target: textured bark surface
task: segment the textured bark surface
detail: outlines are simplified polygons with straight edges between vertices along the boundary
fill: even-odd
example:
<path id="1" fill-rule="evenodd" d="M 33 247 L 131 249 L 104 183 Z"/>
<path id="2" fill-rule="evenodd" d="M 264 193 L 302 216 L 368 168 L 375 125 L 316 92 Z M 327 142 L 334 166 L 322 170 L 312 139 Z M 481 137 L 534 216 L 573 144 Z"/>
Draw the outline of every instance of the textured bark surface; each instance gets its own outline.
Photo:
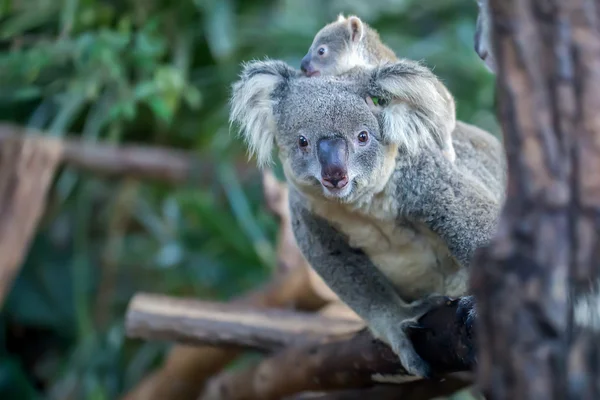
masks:
<path id="1" fill-rule="evenodd" d="M 453 378 L 448 378 L 441 382 L 437 383 L 433 385 L 424 383 L 420 381 L 408 383 L 401 385 L 378 385 L 372 388 L 365 389 L 343 390 L 320 393 L 310 392 L 287 397 L 281 400 L 368 400 L 372 399 L 381 400 L 444 400 L 449 393 L 454 393 L 464 388 L 466 384 L 465 379 Z"/>
<path id="2" fill-rule="evenodd" d="M 161 181 L 173 184 L 192 183 L 207 181 L 215 175 L 214 162 L 210 161 L 203 161 L 189 152 L 150 146 L 128 145 L 119 146 L 99 143 L 90 143 L 75 138 L 67 139 L 58 139 L 49 137 L 41 132 L 10 124 L 0 123 L 0 146 L 11 140 L 24 138 L 26 134 L 28 139 L 35 141 L 41 146 L 52 147 L 60 146 L 62 150 L 64 163 L 79 169 L 110 176 L 128 177 Z"/>
<path id="3" fill-rule="evenodd" d="M 138 294 L 131 300 L 126 316 L 126 330 L 129 337 L 151 340 L 167 340 L 193 344 L 223 346 L 243 347 L 263 351 L 274 351 L 292 345 L 320 342 L 364 329 L 363 321 L 329 317 L 313 313 L 276 309 L 264 309 L 240 305 L 174 298 L 165 296 L 146 294 Z"/>
<path id="4" fill-rule="evenodd" d="M 15 138 L 1 142 L 0 149 L 0 255 L 0 310 L 4 300 L 11 288 L 14 279 L 17 275 L 37 226 L 39 220 L 44 210 L 47 192 L 62 154 L 62 147 L 57 143 L 41 143 L 34 140 Z"/>
<path id="5" fill-rule="evenodd" d="M 274 400 L 300 392 L 366 388 L 384 382 L 405 384 L 416 379 L 407 374 L 400 364 L 398 358 L 387 345 L 373 338 L 368 331 L 363 330 L 346 338 L 325 341 L 317 340 L 312 345 L 303 340 L 282 350 L 250 367 L 239 370 L 223 372 L 211 379 L 200 399 L 206 400 Z M 470 371 L 472 364 L 469 357 L 472 346 L 461 322 L 456 319 L 456 301 L 429 312 L 419 321 L 422 328 L 413 331 L 411 337 L 419 354 L 428 362 L 440 378 L 449 373 Z M 434 380 L 421 380 L 405 392 L 399 389 L 398 393 L 417 392 L 449 394 L 457 390 L 456 386 L 449 387 Z M 245 335 L 237 341 L 242 344 L 247 342 L 247 335 L 258 339 L 265 330 L 262 326 L 256 326 L 253 333 L 246 324 Z M 243 331 L 234 329 L 223 333 L 231 344 L 235 339 L 235 334 Z M 280 335 L 285 335 L 290 330 L 282 326 Z M 467 380 L 462 382 L 462 388 L 468 384 Z M 292 320 L 291 316 L 282 320 Z M 269 332 L 268 337 L 274 336 Z"/>
<path id="6" fill-rule="evenodd" d="M 588 291 L 599 275 L 600 239 L 600 0 L 489 0 L 493 16 L 494 47 L 498 68 L 499 119 L 502 125 L 509 164 L 508 196 L 497 237 L 490 247 L 479 253 L 472 277 L 481 318 L 478 324 L 479 358 L 479 382 L 489 399 L 531 400 L 570 399 L 600 399 L 598 349 L 600 342 L 584 331 L 572 330 L 572 309 L 568 300 Z"/>

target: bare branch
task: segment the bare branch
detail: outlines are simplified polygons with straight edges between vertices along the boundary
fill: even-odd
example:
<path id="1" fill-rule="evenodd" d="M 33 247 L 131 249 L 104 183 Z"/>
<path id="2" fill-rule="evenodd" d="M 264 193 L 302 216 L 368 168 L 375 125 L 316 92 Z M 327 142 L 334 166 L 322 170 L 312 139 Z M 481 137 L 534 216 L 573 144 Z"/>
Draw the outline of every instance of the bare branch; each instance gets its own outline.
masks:
<path id="1" fill-rule="evenodd" d="M 0 253 L 2 257 L 0 261 L 0 307 L 11 288 L 13 280 L 17 275 L 37 226 L 39 220 L 45 208 L 45 202 L 48 189 L 61 156 L 61 147 L 53 143 L 40 143 L 34 140 L 18 140 L 12 139 L 3 141 L 0 147 Z"/>

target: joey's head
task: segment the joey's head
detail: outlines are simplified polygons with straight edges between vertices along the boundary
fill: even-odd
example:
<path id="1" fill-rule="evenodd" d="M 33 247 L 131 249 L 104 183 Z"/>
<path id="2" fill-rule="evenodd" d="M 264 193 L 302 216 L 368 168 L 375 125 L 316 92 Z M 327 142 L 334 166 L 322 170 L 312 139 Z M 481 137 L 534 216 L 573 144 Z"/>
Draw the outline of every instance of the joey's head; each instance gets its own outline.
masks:
<path id="1" fill-rule="evenodd" d="M 359 65 L 365 65 L 367 61 L 365 57 L 364 46 L 365 37 L 369 28 L 360 18 L 353 16 L 346 18 L 341 14 L 337 20 L 326 25 L 317 33 L 307 53 L 301 61 L 301 69 L 306 76 L 333 75 L 339 75 Z"/>
<path id="2" fill-rule="evenodd" d="M 245 65 L 240 80 L 233 85 L 230 121 L 239 125 L 251 152 L 256 155 L 259 165 L 270 163 L 272 149 L 276 146 L 287 178 L 299 191 L 311 196 L 319 196 L 345 203 L 353 203 L 381 191 L 387 183 L 395 167 L 397 157 L 413 157 L 435 143 L 435 138 L 446 125 L 440 120 L 448 114 L 447 103 L 436 89 L 429 70 L 415 62 L 404 62 L 362 70 L 351 78 L 331 77 L 305 78 L 282 61 L 255 61 Z"/>

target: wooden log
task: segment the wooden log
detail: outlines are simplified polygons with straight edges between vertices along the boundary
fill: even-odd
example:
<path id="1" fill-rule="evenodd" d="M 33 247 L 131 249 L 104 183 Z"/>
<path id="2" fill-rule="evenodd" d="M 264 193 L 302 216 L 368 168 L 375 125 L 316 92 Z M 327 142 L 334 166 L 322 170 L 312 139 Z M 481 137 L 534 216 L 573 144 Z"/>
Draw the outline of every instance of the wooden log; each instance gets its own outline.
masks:
<path id="1" fill-rule="evenodd" d="M 478 299 L 479 385 L 490 400 L 600 399 L 600 341 L 584 329 L 573 329 L 572 301 L 596 288 L 600 270 L 597 263 L 600 252 L 600 121 L 600 0 L 547 1 L 543 0 L 489 0 L 492 13 L 493 48 L 498 70 L 499 117 L 503 130 L 509 165 L 508 196 L 496 238 L 490 246 L 479 253 L 473 269 L 473 288 Z M 598 312 L 597 294 L 592 306 Z"/>
<path id="2" fill-rule="evenodd" d="M 263 351 L 273 351 L 292 345 L 320 342 L 358 331 L 364 327 L 363 321 L 319 316 L 319 314 L 286 310 L 253 308 L 246 305 L 240 305 L 174 298 L 165 296 L 146 294 L 137 294 L 130 302 L 126 316 L 126 332 L 129 337 L 151 340 L 167 340 L 190 344 L 243 347 Z"/>
<path id="3" fill-rule="evenodd" d="M 180 300 L 145 295 L 132 302 L 127 323 L 129 333 L 146 338 L 179 339 L 217 345 L 232 345 L 271 350 L 288 346 L 274 355 L 249 368 L 239 371 L 222 373 L 213 379 L 203 395 L 202 399 L 278 399 L 284 396 L 303 391 L 361 388 L 380 382 L 402 382 L 414 380 L 414 376 L 408 376 L 389 347 L 374 338 L 365 330 L 353 335 L 362 326 L 362 321 L 334 319 L 290 311 L 254 309 L 248 307 Z M 473 344 L 461 321 L 456 318 L 457 301 L 452 301 L 424 316 L 420 321 L 421 327 L 410 334 L 420 355 L 429 362 L 439 375 L 460 371 L 469 371 L 474 361 L 469 357 Z"/>
<path id="4" fill-rule="evenodd" d="M 21 140 L 13 138 L 3 141 L 0 145 L 0 255 L 0 309 L 11 288 L 14 279 L 17 275 L 36 229 L 39 220 L 45 208 L 46 196 L 56 168 L 60 161 L 63 150 L 59 143 L 40 142 L 31 139 Z"/>
<path id="5" fill-rule="evenodd" d="M 41 147 L 55 148 L 60 147 L 62 151 L 62 161 L 66 164 L 82 170 L 109 176 L 129 177 L 140 179 L 161 181 L 173 184 L 189 183 L 210 181 L 215 175 L 214 164 L 212 160 L 203 160 L 189 152 L 171 149 L 138 145 L 115 145 L 90 142 L 71 137 L 66 139 L 50 137 L 39 131 L 3 122 L 0 126 L 0 145 L 4 146 L 7 141 L 27 139 L 29 141 L 39 143 Z"/>
<path id="6" fill-rule="evenodd" d="M 425 400 L 436 399 L 441 400 L 450 394 L 452 394 L 468 386 L 469 380 L 458 376 L 456 377 L 448 377 L 444 381 L 434 384 L 422 381 L 410 382 L 400 385 L 384 384 L 365 389 L 339 390 L 327 392 L 309 392 L 285 397 L 281 400 L 367 400 L 371 399 L 384 400 Z"/>

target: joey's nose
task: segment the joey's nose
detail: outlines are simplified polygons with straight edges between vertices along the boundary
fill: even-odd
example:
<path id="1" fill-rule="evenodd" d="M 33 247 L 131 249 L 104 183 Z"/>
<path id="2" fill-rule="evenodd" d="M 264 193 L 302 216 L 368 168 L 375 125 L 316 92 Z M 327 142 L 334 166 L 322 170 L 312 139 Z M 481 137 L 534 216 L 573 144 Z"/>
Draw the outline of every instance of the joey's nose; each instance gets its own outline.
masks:
<path id="1" fill-rule="evenodd" d="M 309 71 L 310 65 L 310 57 L 307 55 L 303 57 L 303 58 L 301 61 L 301 70 L 306 74 L 310 74 L 311 71 Z"/>

